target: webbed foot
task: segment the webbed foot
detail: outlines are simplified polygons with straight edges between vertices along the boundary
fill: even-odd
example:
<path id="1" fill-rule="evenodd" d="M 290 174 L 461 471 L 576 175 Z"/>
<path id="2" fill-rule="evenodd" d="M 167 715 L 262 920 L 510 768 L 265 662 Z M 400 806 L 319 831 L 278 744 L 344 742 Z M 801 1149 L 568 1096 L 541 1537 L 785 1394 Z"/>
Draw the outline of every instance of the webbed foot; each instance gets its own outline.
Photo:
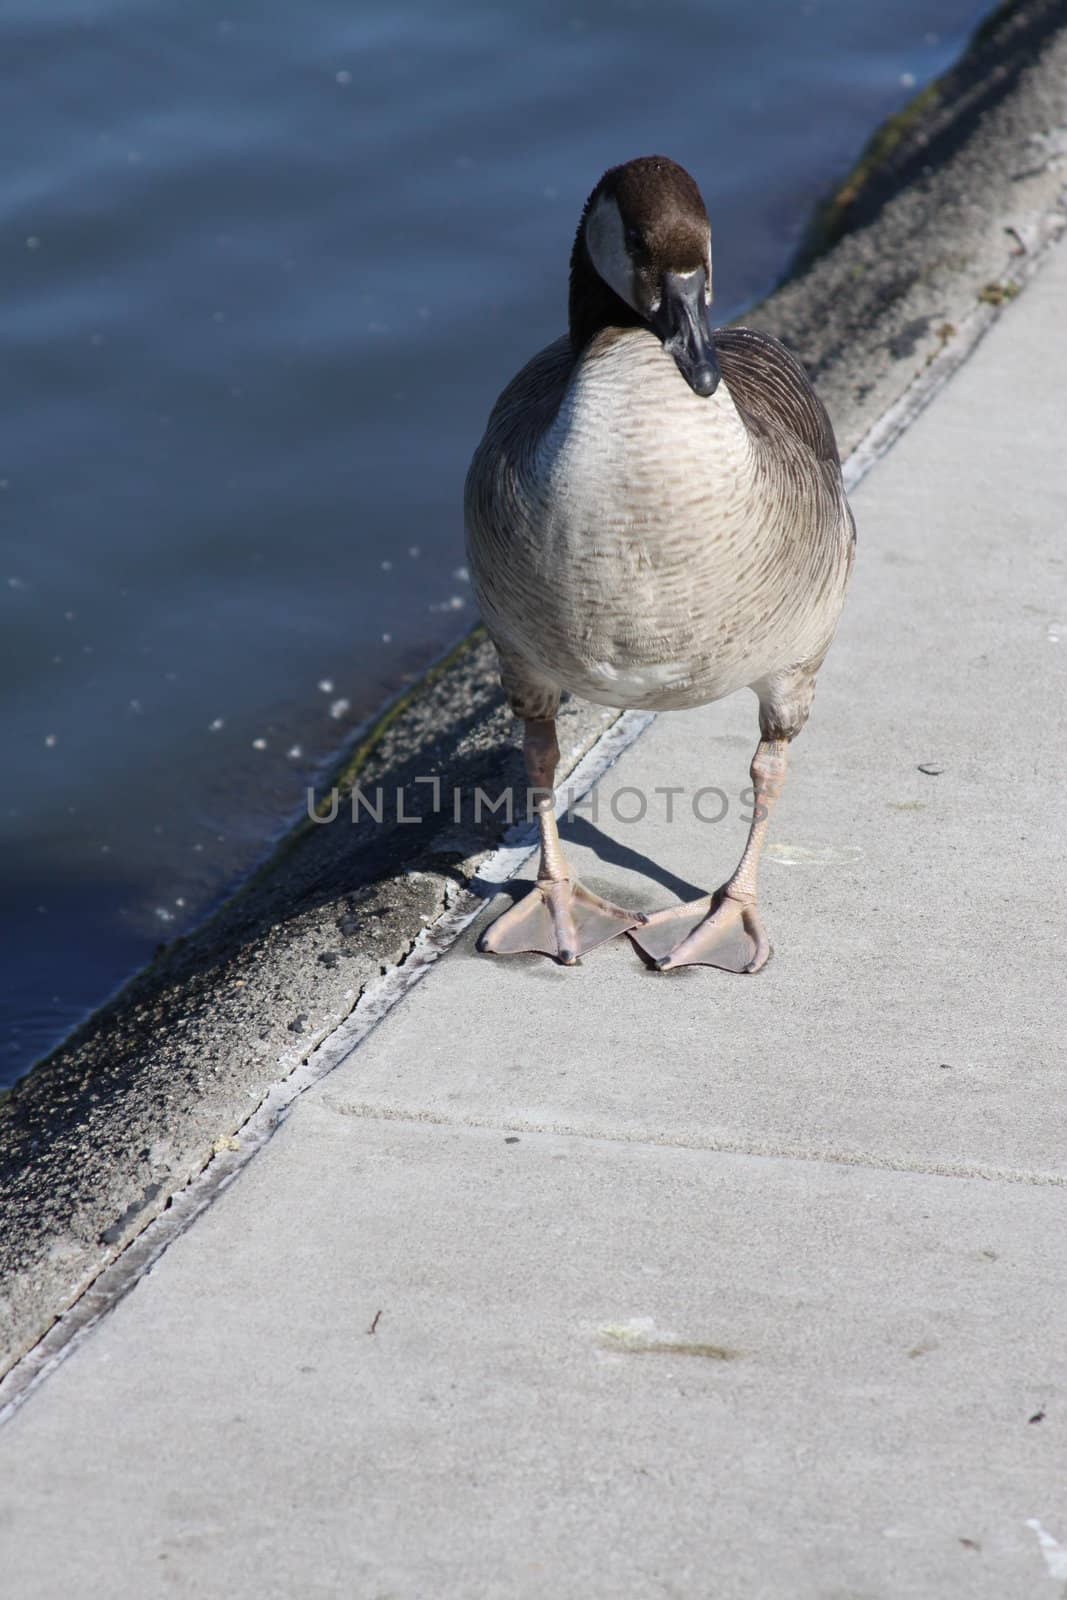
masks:
<path id="1" fill-rule="evenodd" d="M 630 913 L 595 895 L 575 880 L 565 878 L 558 880 L 540 880 L 529 894 L 494 920 L 478 939 L 478 951 L 497 954 L 535 952 L 551 956 L 564 965 L 574 965 L 582 954 L 615 937 L 639 926 L 643 920 L 641 914 Z"/>
<path id="2" fill-rule="evenodd" d="M 772 952 L 754 899 L 743 901 L 730 895 L 727 889 L 719 889 L 715 894 L 653 914 L 630 937 L 657 970 L 665 971 L 687 965 L 706 965 L 737 973 L 755 973 L 765 965 Z"/>

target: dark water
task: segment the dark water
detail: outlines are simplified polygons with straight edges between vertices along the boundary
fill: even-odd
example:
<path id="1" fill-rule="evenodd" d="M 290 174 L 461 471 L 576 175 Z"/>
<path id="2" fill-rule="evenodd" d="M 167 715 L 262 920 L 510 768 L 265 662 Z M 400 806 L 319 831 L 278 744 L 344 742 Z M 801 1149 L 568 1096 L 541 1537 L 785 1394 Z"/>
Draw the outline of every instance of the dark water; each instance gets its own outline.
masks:
<path id="1" fill-rule="evenodd" d="M 957 55 L 987 0 L 767 0 L 472 3 L 247 0 L 224 11 L 201 0 L 4 0 L 0 13 L 3 148 L 0 157 L 0 638 L 0 747 L 3 751 L 0 1084 L 11 1081 L 147 956 L 186 926 L 254 861 L 302 802 L 307 779 L 361 718 L 474 620 L 462 562 L 461 487 L 467 461 L 494 395 L 519 362 L 564 328 L 566 259 L 581 202 L 604 167 L 635 154 L 664 151 L 688 165 L 702 184 L 715 226 L 717 311 L 724 320 L 769 288 L 786 265 L 815 201 L 851 162 L 874 127 Z"/>

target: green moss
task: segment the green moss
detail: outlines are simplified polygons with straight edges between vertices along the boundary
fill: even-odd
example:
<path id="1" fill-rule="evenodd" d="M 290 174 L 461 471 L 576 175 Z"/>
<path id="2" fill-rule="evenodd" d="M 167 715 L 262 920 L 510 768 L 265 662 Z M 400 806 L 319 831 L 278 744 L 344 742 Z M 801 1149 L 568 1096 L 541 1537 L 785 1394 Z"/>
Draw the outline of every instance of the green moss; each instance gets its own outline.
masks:
<path id="1" fill-rule="evenodd" d="M 334 775 L 329 787 L 348 791 L 352 788 L 369 757 L 392 725 L 414 701 L 458 660 L 485 637 L 485 627 L 479 624 L 443 658 L 426 671 L 413 686 L 395 700 L 383 713 L 354 751 L 344 760 Z M 323 814 L 328 808 L 324 799 L 318 807 L 318 814 Z"/>
<path id="2" fill-rule="evenodd" d="M 1062 22 L 1062 8 L 1058 0 L 1002 0 L 976 29 L 960 59 L 877 129 L 846 176 L 816 209 L 787 276 L 807 268 L 857 223 L 869 221 L 881 203 L 916 176 L 918 166 L 937 163 L 974 121 L 992 94 L 1001 95 L 1033 53 L 1039 41 Z"/>
<path id="3" fill-rule="evenodd" d="M 906 138 L 942 103 L 942 79 L 937 79 L 920 92 L 900 111 L 881 125 L 867 143 L 856 163 L 831 195 L 817 207 L 798 255 L 804 260 L 813 259 L 835 243 L 847 229 L 850 212 L 875 178 L 880 175 Z"/>
<path id="4" fill-rule="evenodd" d="M 651 1353 L 691 1356 L 720 1361 L 736 1360 L 741 1352 L 720 1345 L 660 1338 L 645 1334 L 642 1330 L 627 1326 L 608 1326 L 600 1329 L 601 1340 L 606 1348 L 620 1352 L 640 1354 Z"/>
<path id="5" fill-rule="evenodd" d="M 978 291 L 977 297 L 980 302 L 995 306 L 999 306 L 1014 298 L 1019 292 L 1018 285 L 1010 282 L 999 282 L 995 281 L 986 284 L 983 288 Z"/>

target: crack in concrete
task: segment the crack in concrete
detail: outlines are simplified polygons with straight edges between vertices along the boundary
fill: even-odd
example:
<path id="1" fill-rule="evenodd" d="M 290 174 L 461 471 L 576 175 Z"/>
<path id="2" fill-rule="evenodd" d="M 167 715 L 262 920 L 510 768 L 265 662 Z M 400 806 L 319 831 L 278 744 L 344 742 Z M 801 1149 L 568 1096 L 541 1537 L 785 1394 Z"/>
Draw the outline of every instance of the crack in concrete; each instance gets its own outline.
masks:
<path id="1" fill-rule="evenodd" d="M 1038 1187 L 1067 1187 L 1067 1174 L 1023 1169 L 994 1167 L 982 1162 L 928 1163 L 876 1152 L 821 1149 L 772 1141 L 718 1139 L 693 1132 L 653 1132 L 504 1117 L 452 1116 L 432 1110 L 404 1109 L 367 1103 L 331 1101 L 327 1096 L 325 1103 L 337 1114 L 366 1120 L 520 1134 L 556 1136 L 599 1142 L 685 1150 L 768 1159 L 838 1165 L 913 1175 L 979 1180 Z"/>

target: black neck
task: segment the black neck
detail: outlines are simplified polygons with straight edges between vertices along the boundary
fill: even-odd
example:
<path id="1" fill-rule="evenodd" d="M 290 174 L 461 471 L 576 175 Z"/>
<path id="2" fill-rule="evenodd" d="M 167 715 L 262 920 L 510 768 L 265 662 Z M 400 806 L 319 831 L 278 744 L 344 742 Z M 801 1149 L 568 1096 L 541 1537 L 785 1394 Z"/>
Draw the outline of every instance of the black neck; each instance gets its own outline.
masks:
<path id="1" fill-rule="evenodd" d="M 637 313 L 612 290 L 594 268 L 585 243 L 584 225 L 577 234 L 571 256 L 569 300 L 569 333 L 575 354 L 579 354 L 597 334 L 607 327 L 625 328 L 644 325 Z"/>

